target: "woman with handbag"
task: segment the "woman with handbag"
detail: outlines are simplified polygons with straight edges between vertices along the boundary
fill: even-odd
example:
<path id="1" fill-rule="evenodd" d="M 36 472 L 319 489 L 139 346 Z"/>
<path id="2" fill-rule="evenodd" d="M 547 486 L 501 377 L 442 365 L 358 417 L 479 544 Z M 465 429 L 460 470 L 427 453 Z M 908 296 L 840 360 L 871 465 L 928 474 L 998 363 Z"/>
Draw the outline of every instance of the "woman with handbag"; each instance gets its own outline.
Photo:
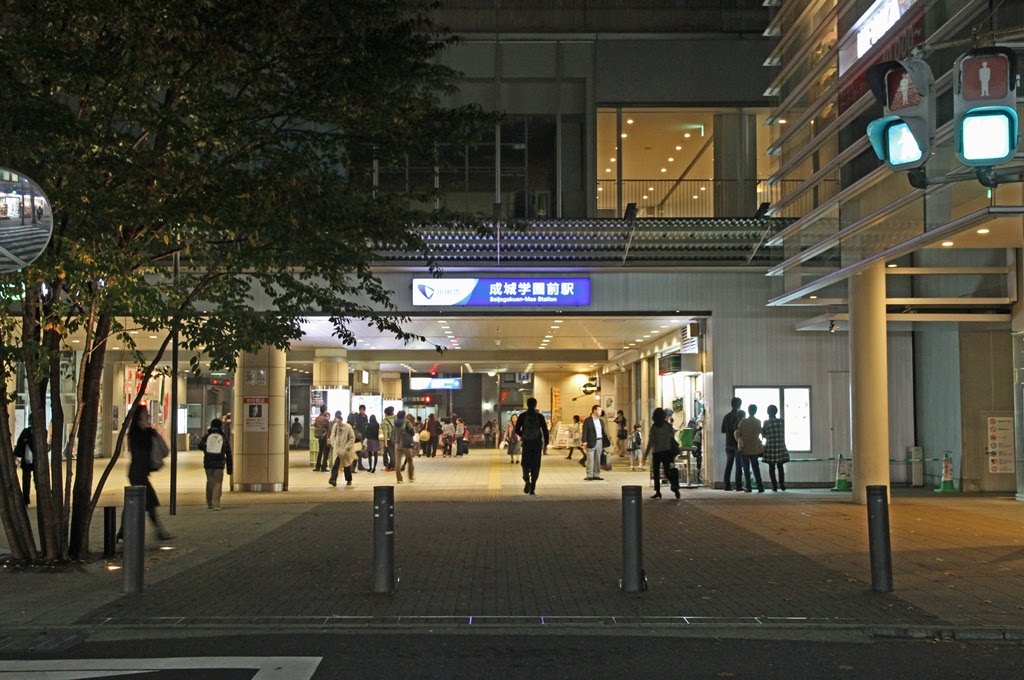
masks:
<path id="1" fill-rule="evenodd" d="M 150 415 L 147 407 L 140 405 L 136 409 L 128 430 L 127 439 L 131 459 L 127 476 L 132 486 L 146 486 L 146 511 L 157 531 L 158 538 L 163 541 L 172 539 L 173 535 L 166 529 L 157 513 L 156 508 L 161 504 L 149 479 L 150 473 L 161 468 L 168 451 L 167 445 L 156 430 L 151 426 Z M 122 516 L 122 526 L 117 535 L 118 540 L 123 540 L 123 514 Z"/>
<path id="2" fill-rule="evenodd" d="M 661 408 L 656 408 L 652 415 L 652 424 L 650 429 L 646 451 L 649 458 L 653 454 L 651 467 L 654 481 L 655 492 L 652 498 L 657 499 L 663 498 L 660 491 L 660 478 L 662 470 L 670 483 L 670 487 L 677 499 L 680 498 L 678 472 L 672 464 L 679 450 L 674 431 L 667 420 L 666 411 Z"/>

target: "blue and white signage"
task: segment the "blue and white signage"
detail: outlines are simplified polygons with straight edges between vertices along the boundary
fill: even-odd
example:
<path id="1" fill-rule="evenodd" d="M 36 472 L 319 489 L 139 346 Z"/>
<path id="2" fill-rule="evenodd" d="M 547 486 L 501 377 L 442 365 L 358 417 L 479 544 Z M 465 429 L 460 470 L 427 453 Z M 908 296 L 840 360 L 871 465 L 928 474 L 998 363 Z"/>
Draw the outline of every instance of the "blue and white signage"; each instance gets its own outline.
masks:
<path id="1" fill-rule="evenodd" d="M 413 305 L 441 307 L 458 306 L 588 306 L 590 302 L 590 278 L 536 278 L 507 277 L 503 278 L 436 279 L 413 278 Z"/>
<path id="2" fill-rule="evenodd" d="M 410 377 L 410 390 L 460 390 L 462 385 L 462 379 L 458 377 L 449 377 L 445 378 L 431 377 L 415 377 Z"/>

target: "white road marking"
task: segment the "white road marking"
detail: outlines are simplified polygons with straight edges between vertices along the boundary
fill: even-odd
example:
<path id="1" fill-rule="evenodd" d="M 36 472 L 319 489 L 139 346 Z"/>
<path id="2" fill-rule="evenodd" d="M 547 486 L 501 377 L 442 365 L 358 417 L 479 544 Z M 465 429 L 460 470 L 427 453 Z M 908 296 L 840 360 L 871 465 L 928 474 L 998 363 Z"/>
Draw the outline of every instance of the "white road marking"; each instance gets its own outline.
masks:
<path id="1" fill-rule="evenodd" d="M 26 660 L 0 661 L 0 678 L 11 677 L 41 680 L 74 680 L 168 670 L 252 668 L 257 671 L 252 680 L 307 680 L 313 676 L 323 657 L 199 657 L 195 658 Z"/>

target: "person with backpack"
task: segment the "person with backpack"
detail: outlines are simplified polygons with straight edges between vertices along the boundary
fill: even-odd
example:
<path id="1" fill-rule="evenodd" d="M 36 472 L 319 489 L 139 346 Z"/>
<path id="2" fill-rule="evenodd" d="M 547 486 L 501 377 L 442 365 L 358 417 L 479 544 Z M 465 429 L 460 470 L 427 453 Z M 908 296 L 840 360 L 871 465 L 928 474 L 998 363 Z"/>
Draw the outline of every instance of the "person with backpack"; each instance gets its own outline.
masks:
<path id="1" fill-rule="evenodd" d="M 405 410 L 400 410 L 395 416 L 393 437 L 395 450 L 394 468 L 396 473 L 397 483 L 403 483 L 402 470 L 407 463 L 410 484 L 414 481 L 414 473 L 413 452 L 416 446 L 416 433 L 412 421 L 407 416 Z"/>
<path id="2" fill-rule="evenodd" d="M 532 397 L 527 400 L 527 410 L 520 415 L 514 428 L 514 433 L 520 438 L 522 445 L 522 463 L 524 486 L 524 494 L 535 495 L 536 482 L 540 472 L 542 451 L 547 445 L 549 438 L 549 434 L 545 417 L 536 409 L 537 400 Z"/>
<path id="3" fill-rule="evenodd" d="M 167 452 L 167 445 L 156 430 L 152 427 L 148 407 L 140 405 L 135 408 L 127 434 L 128 449 L 132 455 L 128 470 L 128 477 L 132 486 L 146 486 L 146 511 L 157 531 L 158 537 L 161 541 L 169 540 L 174 537 L 164 526 L 156 510 L 160 503 L 149 478 L 151 473 L 159 468 L 156 461 Z M 122 529 L 118 531 L 117 540 L 123 540 L 123 514 L 122 516 Z"/>
<path id="4" fill-rule="evenodd" d="M 393 436 L 395 419 L 393 406 L 387 406 L 384 411 L 384 418 L 381 424 L 380 435 L 380 439 L 383 452 L 383 458 L 384 468 L 386 472 L 394 471 L 394 447 Z"/>
<path id="5" fill-rule="evenodd" d="M 200 442 L 199 447 L 204 453 L 203 465 L 207 480 L 206 492 L 207 509 L 218 511 L 221 509 L 221 498 L 225 468 L 229 476 L 233 473 L 231 449 L 223 430 L 221 419 L 214 418 L 211 422 L 209 429 Z"/>

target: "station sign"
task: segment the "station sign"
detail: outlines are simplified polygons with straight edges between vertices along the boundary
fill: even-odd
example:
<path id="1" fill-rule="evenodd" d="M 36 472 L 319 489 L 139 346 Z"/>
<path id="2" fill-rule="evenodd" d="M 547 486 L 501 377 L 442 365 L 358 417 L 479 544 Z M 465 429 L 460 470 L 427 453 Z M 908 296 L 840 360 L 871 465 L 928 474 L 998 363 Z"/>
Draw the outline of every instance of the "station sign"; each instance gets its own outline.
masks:
<path id="1" fill-rule="evenodd" d="M 462 379 L 458 377 L 416 377 L 414 376 L 409 379 L 410 385 L 410 389 L 419 391 L 426 390 L 459 390 L 462 386 Z"/>
<path id="2" fill-rule="evenodd" d="M 498 278 L 477 278 L 451 279 L 413 278 L 412 306 L 450 307 L 455 306 L 590 306 L 590 278 L 553 278 L 502 277 Z"/>

